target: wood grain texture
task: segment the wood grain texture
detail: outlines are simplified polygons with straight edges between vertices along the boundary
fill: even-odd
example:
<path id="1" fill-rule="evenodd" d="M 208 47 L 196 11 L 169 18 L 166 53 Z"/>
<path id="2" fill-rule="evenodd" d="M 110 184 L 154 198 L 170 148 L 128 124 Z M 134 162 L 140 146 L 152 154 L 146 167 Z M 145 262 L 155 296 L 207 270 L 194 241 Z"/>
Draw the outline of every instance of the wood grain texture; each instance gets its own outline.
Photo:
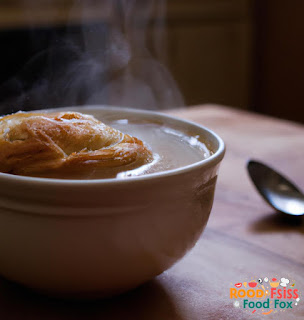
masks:
<path id="1" fill-rule="evenodd" d="M 304 251 L 304 231 L 303 226 L 286 223 L 269 207 L 261 199 L 250 182 L 245 169 L 247 159 L 252 157 L 263 161 L 277 168 L 295 181 L 300 188 L 304 189 L 303 159 L 304 155 L 304 127 L 294 124 L 218 106 L 201 106 L 193 108 L 171 111 L 174 115 L 197 122 L 214 130 L 226 141 L 227 153 L 220 171 L 214 206 L 207 228 L 193 250 L 177 264 L 169 270 L 140 288 L 119 297 L 110 300 L 82 303 L 51 300 L 9 283 L 4 280 L 0 281 L 0 319 L 7 319 L 152 319 L 196 320 L 209 319 L 261 319 L 261 315 L 253 315 L 233 306 L 229 296 L 229 288 L 235 283 L 248 280 L 274 276 L 295 279 L 301 294 L 301 300 L 298 306 L 289 311 L 270 314 L 264 319 L 303 319 L 304 311 Z"/>

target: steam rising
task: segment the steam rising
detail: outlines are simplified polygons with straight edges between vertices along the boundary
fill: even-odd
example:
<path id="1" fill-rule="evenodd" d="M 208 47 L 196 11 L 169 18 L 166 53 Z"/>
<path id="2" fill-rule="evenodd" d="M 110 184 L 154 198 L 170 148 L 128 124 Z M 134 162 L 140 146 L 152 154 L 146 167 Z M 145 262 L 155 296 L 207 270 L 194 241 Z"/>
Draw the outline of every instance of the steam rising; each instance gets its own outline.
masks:
<path id="1" fill-rule="evenodd" d="M 102 104 L 151 109 L 160 109 L 183 106 L 183 99 L 173 79 L 168 71 L 159 60 L 163 60 L 164 45 L 163 40 L 163 31 L 165 8 L 164 0 L 87 0 L 85 1 L 76 1 L 70 11 L 70 17 L 74 17 L 76 12 L 82 12 L 81 32 L 73 26 L 72 19 L 68 24 L 65 34 L 61 36 L 55 36 L 50 47 L 46 50 L 35 55 L 16 76 L 11 79 L 0 87 L 0 96 L 5 97 L 2 103 L 2 113 L 8 113 L 13 111 L 86 104 Z M 95 7 L 102 12 L 103 18 L 96 23 L 88 22 Z M 147 44 L 147 34 L 152 45 L 148 48 Z M 31 1 L 33 10 L 36 1 Z"/>

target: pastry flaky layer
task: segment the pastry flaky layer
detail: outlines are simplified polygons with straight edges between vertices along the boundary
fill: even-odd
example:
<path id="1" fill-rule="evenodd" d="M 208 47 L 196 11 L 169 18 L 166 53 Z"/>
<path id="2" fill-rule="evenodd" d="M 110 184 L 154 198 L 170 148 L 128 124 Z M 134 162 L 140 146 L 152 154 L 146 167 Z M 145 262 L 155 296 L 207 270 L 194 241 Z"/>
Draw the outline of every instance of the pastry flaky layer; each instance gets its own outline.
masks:
<path id="1" fill-rule="evenodd" d="M 107 171 L 111 176 L 109 169 L 115 168 L 114 172 L 124 171 L 125 169 L 136 168 L 152 161 L 152 153 L 141 140 L 119 131 L 99 121 L 92 116 L 74 112 L 36 113 L 20 112 L 0 118 L 0 172 L 24 175 L 35 175 L 45 172 L 56 172 L 61 173 L 73 171 L 90 170 L 96 168 Z"/>

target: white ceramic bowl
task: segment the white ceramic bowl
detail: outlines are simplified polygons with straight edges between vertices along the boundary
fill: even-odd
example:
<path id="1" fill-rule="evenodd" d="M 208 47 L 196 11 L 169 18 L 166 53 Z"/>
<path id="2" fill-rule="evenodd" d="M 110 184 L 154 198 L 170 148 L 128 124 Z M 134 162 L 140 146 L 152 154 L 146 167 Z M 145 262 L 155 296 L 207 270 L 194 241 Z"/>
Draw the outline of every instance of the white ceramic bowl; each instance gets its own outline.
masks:
<path id="1" fill-rule="evenodd" d="M 154 120 L 184 131 L 200 136 L 214 154 L 209 158 L 178 169 L 124 179 L 82 180 L 66 180 L 25 177 L 0 173 L 0 274 L 9 279 L 52 295 L 71 297 L 103 297 L 123 292 L 141 284 L 166 270 L 193 247 L 206 225 L 212 206 L 219 165 L 224 155 L 224 143 L 215 133 L 199 125 L 155 112 L 107 107 L 68 108 L 68 109 L 95 115 L 99 120 L 135 117 L 139 119 Z"/>

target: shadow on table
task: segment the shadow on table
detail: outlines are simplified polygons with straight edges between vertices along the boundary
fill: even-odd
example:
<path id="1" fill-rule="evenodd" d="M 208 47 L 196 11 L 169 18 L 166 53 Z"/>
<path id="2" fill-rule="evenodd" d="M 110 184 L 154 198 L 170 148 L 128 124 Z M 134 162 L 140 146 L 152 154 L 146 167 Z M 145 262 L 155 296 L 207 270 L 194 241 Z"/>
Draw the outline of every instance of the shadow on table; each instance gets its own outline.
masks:
<path id="1" fill-rule="evenodd" d="M 174 304 L 159 281 L 155 279 L 138 288 L 123 295 L 110 299 L 90 301 L 71 301 L 54 299 L 44 296 L 18 285 L 1 278 L 0 279 L 0 319 L 10 320 L 27 319 L 35 320 L 38 319 L 74 320 L 83 319 L 115 319 L 124 320 L 128 319 L 137 320 L 142 319 L 149 320 L 170 319 L 183 320 L 176 312 Z"/>
<path id="2" fill-rule="evenodd" d="M 284 214 L 276 212 L 271 212 L 253 223 L 251 226 L 252 231 L 261 233 L 274 232 L 295 231 L 302 233 L 304 233 L 304 216 L 291 216 Z"/>

